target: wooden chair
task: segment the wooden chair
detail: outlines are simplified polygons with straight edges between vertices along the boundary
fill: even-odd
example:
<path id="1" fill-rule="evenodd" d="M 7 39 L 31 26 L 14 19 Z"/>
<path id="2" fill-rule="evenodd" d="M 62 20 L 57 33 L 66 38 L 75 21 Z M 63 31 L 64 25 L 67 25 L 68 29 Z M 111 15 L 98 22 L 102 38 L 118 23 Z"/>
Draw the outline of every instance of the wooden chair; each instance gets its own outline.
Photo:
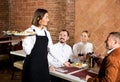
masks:
<path id="1" fill-rule="evenodd" d="M 17 61 L 13 63 L 13 66 L 21 70 L 23 69 L 23 61 Z"/>
<path id="2" fill-rule="evenodd" d="M 0 37 L 0 42 L 1 42 L 3 43 L 0 43 L 0 62 L 3 67 L 5 64 L 8 65 L 9 63 L 10 66 L 11 62 L 11 57 L 10 53 L 12 45 L 11 46 L 11 42 L 4 42 L 6 43 L 2 42 L 3 41 L 6 41 L 11 40 L 11 37 L 7 37 L 3 36 L 4 37 Z M 8 64 L 6 64 L 7 62 Z"/>
<path id="3" fill-rule="evenodd" d="M 13 67 L 11 79 L 12 81 L 14 78 L 15 72 L 17 69 L 22 70 L 23 68 L 23 61 L 21 60 L 17 61 L 16 60 L 13 64 Z"/>
<path id="4" fill-rule="evenodd" d="M 12 71 L 12 77 L 11 78 L 13 81 L 15 73 L 17 67 L 17 71 L 18 69 L 21 70 L 23 69 L 23 62 L 24 58 L 22 57 L 13 56 L 11 53 L 12 57 L 13 66 Z M 13 46 L 13 50 L 15 51 L 16 50 L 21 50 L 22 48 L 22 41 L 19 42 L 19 43 Z"/>

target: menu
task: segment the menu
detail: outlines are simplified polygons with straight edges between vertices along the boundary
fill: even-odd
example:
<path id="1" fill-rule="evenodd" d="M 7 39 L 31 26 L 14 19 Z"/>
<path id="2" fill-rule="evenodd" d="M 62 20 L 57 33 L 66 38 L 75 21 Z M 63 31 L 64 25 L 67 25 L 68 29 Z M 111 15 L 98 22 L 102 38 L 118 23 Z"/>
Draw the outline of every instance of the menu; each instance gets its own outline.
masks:
<path id="1" fill-rule="evenodd" d="M 78 72 L 71 74 L 72 75 L 73 75 L 82 79 L 85 79 L 87 74 L 88 75 L 89 75 L 93 77 L 97 77 L 97 73 L 95 73 L 91 71 L 87 70 L 89 69 L 86 69 L 82 70 Z"/>
<path id="2" fill-rule="evenodd" d="M 75 71 L 80 70 L 80 68 L 74 67 L 59 67 L 59 69 L 58 67 L 56 71 L 63 72 L 61 73 L 67 74 Z"/>

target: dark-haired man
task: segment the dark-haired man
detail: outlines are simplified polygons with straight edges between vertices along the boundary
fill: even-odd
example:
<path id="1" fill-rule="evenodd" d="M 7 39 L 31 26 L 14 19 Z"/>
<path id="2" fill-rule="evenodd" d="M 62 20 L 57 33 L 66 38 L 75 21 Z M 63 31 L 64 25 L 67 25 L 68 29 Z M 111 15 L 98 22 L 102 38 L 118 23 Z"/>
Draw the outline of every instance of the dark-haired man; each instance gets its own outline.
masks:
<path id="1" fill-rule="evenodd" d="M 52 53 L 48 54 L 48 58 L 49 64 L 50 68 L 49 66 L 50 71 L 55 71 L 56 69 L 56 68 L 64 66 L 69 67 L 71 66 L 70 62 L 68 61 L 72 56 L 73 52 L 72 54 L 72 49 L 67 43 L 67 42 L 69 39 L 69 32 L 66 30 L 62 30 L 61 32 L 60 30 L 59 37 L 59 42 L 58 42 L 55 44 L 53 46 L 50 50 L 50 52 Z M 52 79 L 51 78 L 52 82 L 60 82 L 60 79 L 53 77 L 51 77 Z"/>

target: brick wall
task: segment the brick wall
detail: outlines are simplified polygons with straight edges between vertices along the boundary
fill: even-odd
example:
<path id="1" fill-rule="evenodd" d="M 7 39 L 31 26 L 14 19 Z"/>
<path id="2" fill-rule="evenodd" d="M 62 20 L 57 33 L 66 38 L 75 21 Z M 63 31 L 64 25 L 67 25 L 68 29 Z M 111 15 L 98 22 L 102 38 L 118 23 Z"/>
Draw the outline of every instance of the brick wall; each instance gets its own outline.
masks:
<path id="1" fill-rule="evenodd" d="M 94 45 L 96 53 L 97 52 L 104 54 L 106 51 L 104 42 L 109 32 L 114 31 L 120 31 L 120 0 L 0 0 L 1 4 L 0 2 L 0 31 L 9 29 L 10 30 L 18 30 L 22 31 L 26 29 L 30 26 L 31 26 L 31 21 L 34 11 L 38 8 L 44 8 L 48 10 L 49 11 L 49 15 L 50 21 L 48 25 L 48 29 L 50 32 L 52 36 L 54 42 L 56 42 L 58 39 L 58 33 L 61 29 L 66 28 L 70 33 L 70 39 L 68 42 L 72 47 L 73 43 L 78 42 L 79 40 L 79 36 L 82 30 L 89 30 L 89 31 L 91 34 L 90 40 Z"/>
<path id="2" fill-rule="evenodd" d="M 0 0 L 0 35 L 4 34 L 2 32 L 3 30 L 7 30 L 9 26 L 9 9 L 8 0 Z"/>
<path id="3" fill-rule="evenodd" d="M 67 28 L 70 33 L 70 37 L 69 41 L 71 46 L 74 44 L 74 40 L 75 26 L 75 0 L 67 0 L 66 5 L 66 14 L 65 19 L 66 17 L 65 25 L 66 23 L 66 30 Z"/>
<path id="4" fill-rule="evenodd" d="M 31 21 L 34 11 L 38 8 L 43 8 L 47 9 L 49 13 L 49 17 L 50 21 L 48 25 L 48 29 L 51 33 L 53 39 L 53 43 L 54 42 L 58 41 L 58 34 L 60 33 L 58 33 L 61 29 L 66 28 L 69 32 L 70 30 L 70 36 L 71 38 L 69 42 L 67 42 L 71 45 L 73 44 L 74 40 L 73 36 L 74 32 L 74 0 L 70 0 L 70 2 L 67 1 L 69 0 L 9 0 L 10 7 L 9 5 L 10 13 L 9 11 L 10 24 L 9 29 L 15 30 L 19 30 L 22 31 L 26 29 L 30 26 L 31 26 Z"/>

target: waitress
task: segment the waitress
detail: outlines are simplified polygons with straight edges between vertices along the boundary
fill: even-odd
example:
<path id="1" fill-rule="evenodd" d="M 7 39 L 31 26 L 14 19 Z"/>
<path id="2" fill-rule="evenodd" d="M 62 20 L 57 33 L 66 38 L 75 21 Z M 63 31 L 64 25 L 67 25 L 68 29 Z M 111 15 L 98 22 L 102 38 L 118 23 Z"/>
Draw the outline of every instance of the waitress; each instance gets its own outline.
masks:
<path id="1" fill-rule="evenodd" d="M 45 26 L 46 26 L 49 20 L 48 15 L 48 11 L 44 9 L 37 9 L 34 13 L 34 14 L 32 21 L 32 26 L 25 31 L 36 32 L 36 35 L 29 36 L 25 37 L 22 41 L 23 50 L 25 51 L 27 55 L 25 59 L 23 67 L 23 71 L 22 82 L 50 82 L 49 74 L 48 63 L 47 56 L 50 46 L 53 45 L 52 40 L 50 34 L 47 30 Z"/>

